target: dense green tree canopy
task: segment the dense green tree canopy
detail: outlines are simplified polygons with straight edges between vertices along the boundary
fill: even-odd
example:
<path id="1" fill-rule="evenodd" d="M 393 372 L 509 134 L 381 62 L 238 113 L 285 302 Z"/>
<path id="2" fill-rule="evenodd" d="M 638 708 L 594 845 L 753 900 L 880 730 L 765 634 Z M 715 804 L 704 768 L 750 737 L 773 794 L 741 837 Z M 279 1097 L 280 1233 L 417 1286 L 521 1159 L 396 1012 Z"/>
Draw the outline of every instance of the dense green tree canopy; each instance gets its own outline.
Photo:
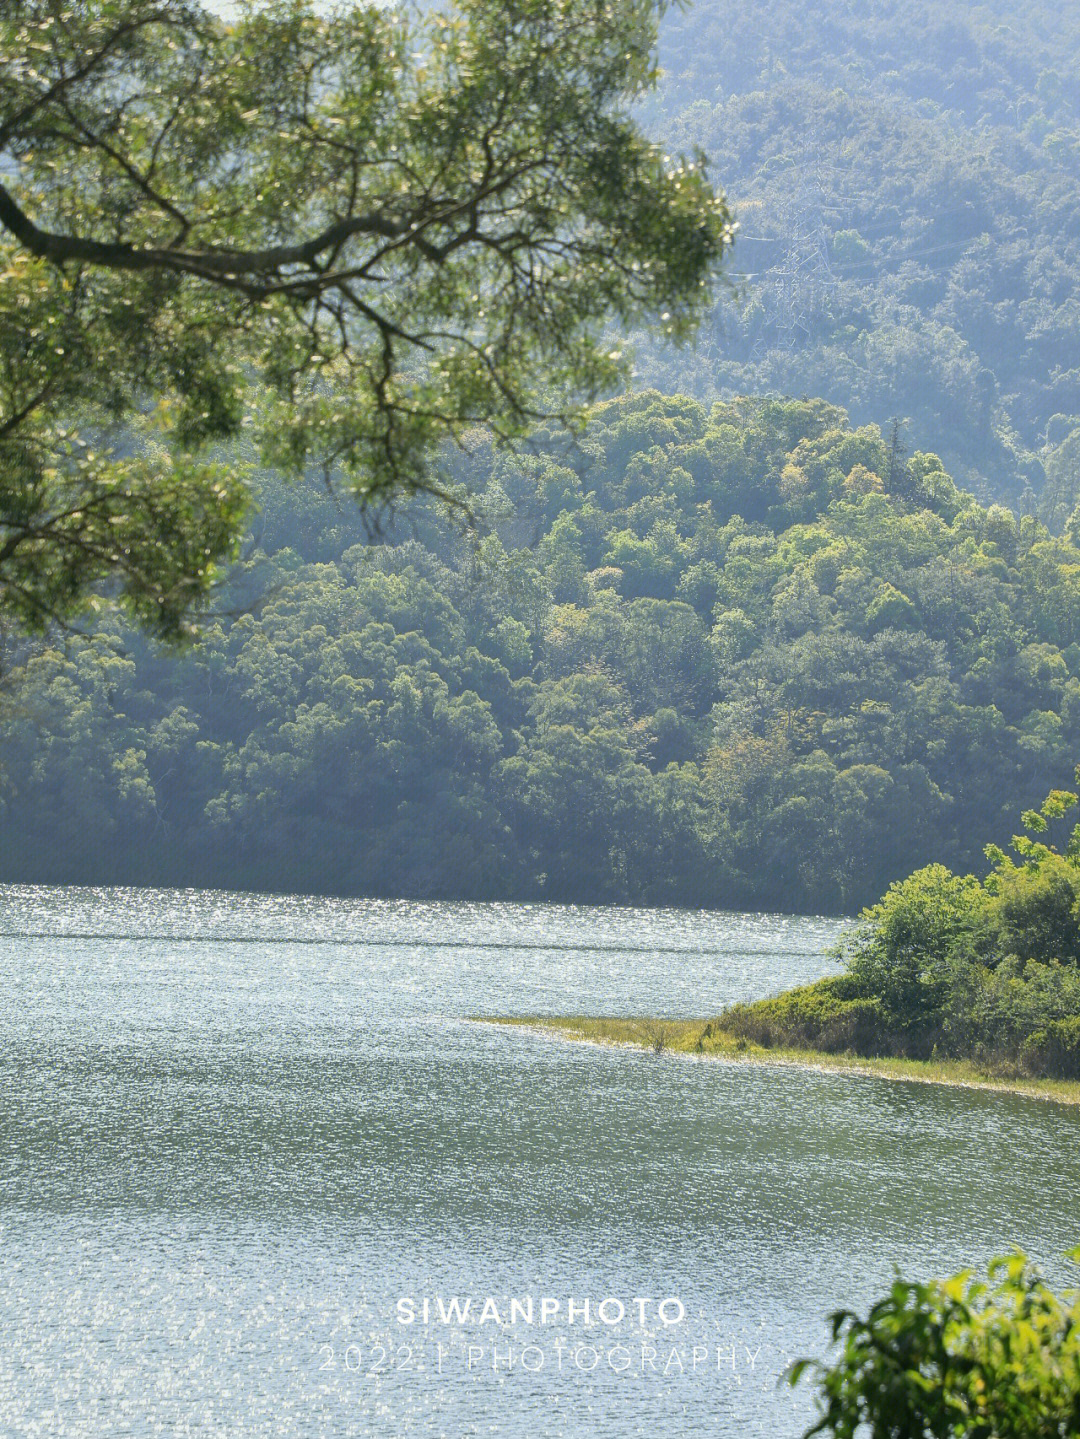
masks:
<path id="1" fill-rule="evenodd" d="M 972 869 L 986 841 L 1008 842 L 1018 810 L 1070 779 L 1080 745 L 1080 548 L 1000 506 L 983 507 L 958 489 L 929 451 L 897 462 L 887 434 L 823 402 L 740 400 L 707 408 L 688 398 L 643 393 L 604 403 L 576 441 L 556 427 L 538 430 L 529 454 L 511 455 L 488 443 L 459 459 L 452 479 L 472 491 L 487 533 L 457 533 L 433 501 L 418 499 L 376 543 L 367 542 L 354 507 L 263 475 L 251 543 L 252 578 L 238 570 L 227 606 L 259 586 L 266 600 L 258 613 L 209 624 L 199 650 L 172 660 L 112 620 L 100 626 L 98 653 L 8 647 L 13 693 L 0 740 L 0 871 L 6 878 L 222 884 L 360 893 L 537 898 L 845 910 L 873 900 L 889 882 L 932 860 Z"/>
<path id="2" fill-rule="evenodd" d="M 470 0 L 424 15 L 362 2 L 330 10 L 305 0 L 242 4 L 228 23 L 199 5 L 175 0 L 12 0 L 0 19 L 0 605 L 31 626 L 78 612 L 95 582 L 113 577 L 141 620 L 162 634 L 175 633 L 236 539 L 245 493 L 236 472 L 206 462 L 205 447 L 250 427 L 262 458 L 295 475 L 316 466 L 366 498 L 432 486 L 436 449 L 482 423 L 506 440 L 521 436 L 543 413 L 571 408 L 626 373 L 626 355 L 603 331 L 656 317 L 667 336 L 685 337 L 709 302 L 714 271 L 731 234 L 728 209 L 707 183 L 700 159 L 668 155 L 644 136 L 629 111 L 653 84 L 658 0 Z"/>

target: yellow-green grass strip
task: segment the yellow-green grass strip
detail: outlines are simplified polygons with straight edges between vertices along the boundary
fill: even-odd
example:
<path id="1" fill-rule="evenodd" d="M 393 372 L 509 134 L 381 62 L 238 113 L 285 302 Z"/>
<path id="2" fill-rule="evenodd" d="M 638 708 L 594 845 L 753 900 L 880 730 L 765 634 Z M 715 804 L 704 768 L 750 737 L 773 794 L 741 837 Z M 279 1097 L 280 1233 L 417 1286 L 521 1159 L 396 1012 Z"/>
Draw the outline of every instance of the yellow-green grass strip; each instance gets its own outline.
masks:
<path id="1" fill-rule="evenodd" d="M 922 1060 L 829 1053 L 810 1049 L 767 1048 L 719 1030 L 716 1019 L 663 1019 L 644 1017 L 535 1016 L 505 1017 L 471 1016 L 477 1022 L 544 1032 L 563 1039 L 601 1044 L 630 1046 L 655 1053 L 672 1053 L 737 1062 L 796 1067 L 850 1075 L 991 1090 L 1080 1106 L 1080 1081 L 1036 1078 L 1015 1074 L 997 1072 L 967 1060 Z"/>

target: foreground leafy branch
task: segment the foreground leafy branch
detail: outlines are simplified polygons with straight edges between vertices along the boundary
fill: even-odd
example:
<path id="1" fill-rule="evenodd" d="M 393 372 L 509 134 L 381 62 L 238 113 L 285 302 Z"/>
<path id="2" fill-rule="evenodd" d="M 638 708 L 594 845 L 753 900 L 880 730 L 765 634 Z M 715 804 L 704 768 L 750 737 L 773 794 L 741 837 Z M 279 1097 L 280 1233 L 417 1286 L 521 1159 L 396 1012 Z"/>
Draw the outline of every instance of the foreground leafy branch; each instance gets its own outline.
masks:
<path id="1" fill-rule="evenodd" d="M 1080 1433 L 1080 1294 L 1072 1290 L 1058 1298 L 1022 1253 L 992 1260 L 987 1284 L 965 1272 L 943 1281 L 920 1283 L 897 1279 L 886 1296 L 871 1307 L 865 1319 L 846 1309 L 830 1317 L 833 1343 L 842 1345 L 839 1359 L 832 1365 L 802 1359 L 788 1371 L 792 1385 L 809 1378 L 816 1388 L 819 1416 L 805 1437 L 826 1433 L 845 1439 L 864 1431 L 879 1439 L 1061 1439 Z M 1080 1262 L 1080 1248 L 1068 1256 Z"/>
<path id="2" fill-rule="evenodd" d="M 151 627 L 173 634 L 236 538 L 237 491 L 194 462 L 201 448 L 252 427 L 262 459 L 296 475 L 313 466 L 342 477 L 363 500 L 432 487 L 435 451 L 481 424 L 506 442 L 521 437 L 543 414 L 567 413 L 626 374 L 626 349 L 603 336 L 655 316 L 673 339 L 689 336 L 711 299 L 712 281 L 732 231 L 728 208 L 710 187 L 700 159 L 665 156 L 629 119 L 629 106 L 653 85 L 656 25 L 664 0 L 582 4 L 568 0 L 464 0 L 448 13 L 421 17 L 360 3 L 327 14 L 310 2 L 244 4 L 234 24 L 178 0 L 64 6 L 57 0 L 15 0 L 0 25 L 0 603 L 34 626 L 75 613 L 96 581 L 113 576 Z M 137 485 L 120 488 L 102 439 L 150 409 L 163 445 Z M 177 463 L 170 482 L 182 499 L 167 526 L 143 502 L 152 468 Z M 58 444 L 59 428 L 78 426 L 79 479 Z M 126 497 L 114 531 L 99 524 L 102 492 Z M 156 553 L 169 576 L 163 594 L 154 596 Z M 128 536 L 145 535 L 149 551 L 136 559 Z"/>

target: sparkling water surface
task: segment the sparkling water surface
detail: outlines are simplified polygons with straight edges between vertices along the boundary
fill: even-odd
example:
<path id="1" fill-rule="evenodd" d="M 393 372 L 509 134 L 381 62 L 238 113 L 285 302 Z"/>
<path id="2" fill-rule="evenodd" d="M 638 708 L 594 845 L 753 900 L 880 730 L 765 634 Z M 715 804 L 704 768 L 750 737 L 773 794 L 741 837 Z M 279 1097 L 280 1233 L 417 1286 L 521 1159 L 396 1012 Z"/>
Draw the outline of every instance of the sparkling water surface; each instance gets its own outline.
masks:
<path id="1" fill-rule="evenodd" d="M 0 1433 L 16 1435 L 649 1435 L 798 1436 L 810 1418 L 806 1397 L 776 1383 L 791 1357 L 824 1350 L 826 1312 L 875 1297 L 897 1264 L 912 1276 L 952 1271 L 1019 1243 L 1057 1280 L 1074 1279 L 1061 1254 L 1080 1238 L 1080 1110 L 1013 1096 L 591 1046 L 469 1022 L 472 1015 L 567 1013 L 699 1015 L 829 973 L 836 921 L 778 916 L 536 906 L 370 902 L 198 892 L 0 887 Z M 533 1324 L 509 1313 L 510 1299 L 533 1303 Z M 471 1302 L 465 1323 L 446 1306 Z M 560 1308 L 541 1325 L 543 1298 Z"/>

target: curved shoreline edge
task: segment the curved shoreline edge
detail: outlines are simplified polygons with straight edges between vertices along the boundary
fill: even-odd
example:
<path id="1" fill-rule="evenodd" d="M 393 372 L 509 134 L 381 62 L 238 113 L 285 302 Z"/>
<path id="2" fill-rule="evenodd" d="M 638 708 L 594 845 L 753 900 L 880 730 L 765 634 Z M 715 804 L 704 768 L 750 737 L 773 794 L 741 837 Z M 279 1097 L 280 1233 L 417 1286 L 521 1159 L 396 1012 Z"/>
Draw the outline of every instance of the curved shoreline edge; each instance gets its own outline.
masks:
<path id="1" fill-rule="evenodd" d="M 918 1060 L 861 1056 L 800 1049 L 772 1049 L 742 1041 L 715 1029 L 716 1020 L 597 1017 L 593 1016 L 497 1016 L 471 1015 L 468 1022 L 524 1031 L 570 1042 L 636 1049 L 691 1058 L 779 1068 L 797 1068 L 814 1072 L 984 1090 L 1072 1106 L 1080 1106 L 1080 1081 L 1041 1079 L 995 1074 L 964 1060 Z"/>

